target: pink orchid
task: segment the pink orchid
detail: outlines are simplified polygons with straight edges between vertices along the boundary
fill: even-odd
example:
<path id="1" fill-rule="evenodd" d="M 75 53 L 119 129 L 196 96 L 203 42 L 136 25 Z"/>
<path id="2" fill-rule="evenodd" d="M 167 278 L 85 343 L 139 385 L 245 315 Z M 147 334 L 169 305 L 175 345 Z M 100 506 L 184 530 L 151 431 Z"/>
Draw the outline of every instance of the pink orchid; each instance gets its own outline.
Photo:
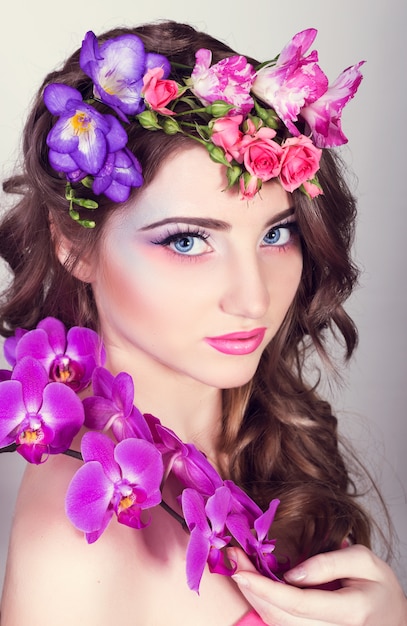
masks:
<path id="1" fill-rule="evenodd" d="M 362 79 L 360 68 L 364 63 L 364 60 L 343 71 L 325 93 L 325 94 L 316 101 L 305 106 L 301 111 L 301 117 L 305 119 L 311 131 L 314 144 L 319 147 L 324 148 L 329 148 L 342 145 L 348 141 L 341 128 L 341 113 L 343 108 L 349 100 L 354 97 Z"/>
<path id="2" fill-rule="evenodd" d="M 188 488 L 182 492 L 182 506 L 185 519 L 191 534 L 186 556 L 187 568 L 187 581 L 190 588 L 198 593 L 201 579 L 207 562 L 210 571 L 226 575 L 232 575 L 236 568 L 226 566 L 222 549 L 231 541 L 231 536 L 227 534 L 226 519 L 230 509 L 231 494 L 227 486 L 220 486 L 206 502 L 200 493 L 194 489 Z"/>
<path id="3" fill-rule="evenodd" d="M 162 115 L 174 115 L 174 112 L 167 108 L 166 105 L 174 99 L 178 93 L 178 84 L 172 80 L 162 80 L 164 73 L 163 67 L 154 67 L 156 68 L 149 69 L 143 78 L 143 82 L 144 86 L 142 92 L 145 101 L 149 105 L 151 109 Z"/>
<path id="4" fill-rule="evenodd" d="M 163 465 L 161 455 L 151 442 L 133 438 L 124 439 L 116 445 L 109 437 L 100 433 L 88 432 L 82 437 L 81 450 L 85 463 L 75 474 L 69 486 L 66 498 L 66 510 L 68 517 L 78 530 L 85 532 L 88 543 L 96 541 L 104 531 L 115 512 L 119 522 L 132 528 L 141 529 L 148 524 L 141 519 L 142 511 L 158 505 L 161 501 L 160 485 L 163 474 Z"/>
<path id="5" fill-rule="evenodd" d="M 24 356 L 17 363 L 10 378 L 3 380 L 0 384 L 0 448 L 16 442 L 18 451 L 29 463 L 40 464 L 49 454 L 56 454 L 66 451 L 84 423 L 84 413 L 82 403 L 74 391 L 62 383 L 49 381 L 47 372 L 39 361 L 30 356 Z"/>
<path id="6" fill-rule="evenodd" d="M 63 322 L 50 316 L 40 321 L 35 329 L 25 332 L 16 333 L 16 342 L 10 345 L 9 356 L 18 362 L 22 358 L 29 355 L 38 359 L 48 373 L 50 380 L 64 383 L 77 392 L 85 388 L 90 382 L 93 370 L 105 361 L 105 353 L 103 345 L 99 337 L 95 331 L 82 327 L 72 327 L 67 332 Z"/>
<path id="7" fill-rule="evenodd" d="M 229 112 L 233 114 L 240 113 L 247 115 L 255 105 L 250 93 L 255 76 L 255 71 L 252 65 L 242 56 L 234 56 L 228 57 L 211 66 L 212 52 L 207 49 L 199 49 L 196 54 L 196 63 L 191 75 L 189 82 L 190 89 L 200 100 L 206 106 L 218 100 L 226 102 L 235 107 Z"/>

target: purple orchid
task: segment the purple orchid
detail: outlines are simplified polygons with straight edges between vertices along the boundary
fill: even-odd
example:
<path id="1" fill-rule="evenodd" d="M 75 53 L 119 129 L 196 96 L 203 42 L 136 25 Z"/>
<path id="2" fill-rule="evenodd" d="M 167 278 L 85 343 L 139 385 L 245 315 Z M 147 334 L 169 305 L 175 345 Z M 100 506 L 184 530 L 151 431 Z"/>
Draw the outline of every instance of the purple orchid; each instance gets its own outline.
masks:
<path id="1" fill-rule="evenodd" d="M 94 370 L 92 378 L 93 396 L 84 398 L 83 403 L 85 414 L 85 424 L 89 429 L 106 431 L 110 428 L 118 441 L 131 437 L 135 437 L 152 442 L 152 436 L 149 428 L 142 414 L 134 405 L 134 385 L 131 376 L 125 372 L 121 372 L 115 378 L 106 368 L 99 367 Z"/>
<path id="2" fill-rule="evenodd" d="M 246 515 L 233 512 L 227 517 L 226 523 L 229 530 L 251 559 L 259 572 L 275 580 L 280 580 L 275 573 L 279 568 L 279 564 L 274 554 L 275 545 L 276 541 L 268 539 L 268 535 L 280 500 L 275 499 L 271 501 L 269 508 L 256 519 L 252 525 L 249 519 Z"/>
<path id="3" fill-rule="evenodd" d="M 348 140 L 342 131 L 341 126 L 341 117 L 342 109 L 351 98 L 355 95 L 363 77 L 359 68 L 365 63 L 362 61 L 357 64 L 350 67 L 343 71 L 339 76 L 323 95 L 316 101 L 305 106 L 301 111 L 301 116 L 307 123 L 312 134 L 313 143 L 317 146 L 323 148 L 331 148 L 345 144 Z"/>
<path id="4" fill-rule="evenodd" d="M 132 187 L 140 187 L 143 183 L 142 169 L 140 163 L 130 150 L 126 148 L 107 155 L 105 163 L 94 179 L 92 187 L 93 192 L 98 195 L 102 193 L 115 202 L 123 202 L 127 200 Z"/>
<path id="5" fill-rule="evenodd" d="M 16 347 L 18 343 L 22 336 L 28 332 L 26 329 L 17 328 L 13 336 L 6 338 L 4 342 L 4 355 L 8 363 L 13 367 L 16 363 Z"/>
<path id="6" fill-rule="evenodd" d="M 166 465 L 166 473 L 172 472 L 185 487 L 192 487 L 199 490 L 200 493 L 205 496 L 211 496 L 224 483 L 218 473 L 201 452 L 192 444 L 185 444 L 172 430 L 157 423 L 155 429 L 162 444 L 158 446 L 164 457 Z"/>
<path id="7" fill-rule="evenodd" d="M 0 382 L 11 379 L 12 372 L 11 370 L 1 369 L 0 370 Z"/>
<path id="8" fill-rule="evenodd" d="M 73 390 L 63 384 L 49 381 L 47 373 L 42 364 L 31 356 L 26 356 L 17 362 L 10 380 L 0 382 L 0 449 L 15 442 L 18 446 L 17 451 L 29 462 L 37 464 L 41 463 L 45 455 L 62 453 L 68 449 L 74 436 L 78 433 L 84 421 L 84 413 L 82 403 Z"/>
<path id="9" fill-rule="evenodd" d="M 49 317 L 40 321 L 37 328 L 23 334 L 15 345 L 15 356 L 18 361 L 25 356 L 30 355 L 39 360 L 47 371 L 51 381 L 63 382 L 77 392 L 83 389 L 89 384 L 94 368 L 104 362 L 105 356 L 104 350 L 99 337 L 96 332 L 90 329 L 81 327 L 71 327 L 67 334 L 65 327 L 61 321 L 55 318 Z"/>
<path id="10" fill-rule="evenodd" d="M 75 474 L 68 488 L 66 499 L 66 508 L 67 516 L 76 528 L 84 532 L 89 543 L 96 541 L 106 528 L 115 512 L 120 523 L 138 529 L 145 527 L 147 523 L 141 520 L 142 511 L 158 505 L 161 501 L 160 486 L 163 474 L 163 465 L 161 455 L 154 445 L 146 441 L 134 438 L 125 439 L 116 445 L 109 437 L 100 433 L 88 432 L 82 438 L 81 451 L 85 463 Z"/>
<path id="11" fill-rule="evenodd" d="M 232 575 L 236 569 L 226 566 L 222 549 L 229 544 L 231 537 L 227 533 L 225 523 L 229 512 L 230 502 L 230 492 L 227 487 L 223 486 L 218 488 L 212 496 L 208 498 L 206 505 L 203 496 L 194 489 L 186 488 L 182 494 L 182 507 L 185 520 L 191 533 L 186 556 L 187 581 L 190 588 L 198 593 L 201 579 L 207 562 L 211 572 L 227 575 Z"/>
<path id="12" fill-rule="evenodd" d="M 110 39 L 99 46 L 96 35 L 90 30 L 84 38 L 80 55 L 80 65 L 82 69 L 92 80 L 94 84 L 94 96 L 112 108 L 123 121 L 128 122 L 127 115 L 136 115 L 146 108 L 141 94 L 144 86 L 143 78 L 147 71 L 155 67 L 160 67 L 164 70 L 163 78 L 167 78 L 171 69 L 170 63 L 165 56 L 154 53 L 147 53 L 140 38 L 135 35 L 129 34 L 123 35 Z"/>
<path id="13" fill-rule="evenodd" d="M 79 91 L 69 86 L 62 84 L 54 83 L 47 86 L 44 91 L 44 102 L 50 112 L 54 115 L 59 116 L 59 120 L 54 124 L 47 137 L 47 144 L 50 148 L 49 155 L 50 162 L 54 169 L 72 174 L 78 170 L 90 175 L 97 175 L 104 165 L 107 154 L 124 148 L 127 142 L 127 134 L 117 119 L 111 115 L 103 115 L 90 105 L 84 102 Z"/>
<path id="14" fill-rule="evenodd" d="M 228 115 L 242 114 L 246 115 L 252 110 L 254 103 L 250 93 L 256 74 L 252 65 L 242 56 L 234 56 L 228 57 L 211 66 L 212 52 L 207 49 L 199 49 L 196 54 L 196 63 L 189 80 L 188 85 L 191 90 L 206 107 L 219 99 L 233 106 Z"/>

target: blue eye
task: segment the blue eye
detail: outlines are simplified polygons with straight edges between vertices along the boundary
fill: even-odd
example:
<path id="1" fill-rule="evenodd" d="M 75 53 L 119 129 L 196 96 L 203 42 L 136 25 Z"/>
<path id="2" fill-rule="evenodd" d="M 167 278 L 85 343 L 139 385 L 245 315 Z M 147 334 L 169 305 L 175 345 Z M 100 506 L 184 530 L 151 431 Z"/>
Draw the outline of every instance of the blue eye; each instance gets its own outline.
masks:
<path id="1" fill-rule="evenodd" d="M 210 246 L 205 242 L 208 237 L 207 233 L 193 232 L 178 232 L 180 233 L 169 234 L 165 238 L 152 242 L 154 243 L 168 248 L 175 253 L 184 256 L 198 256 L 210 251 Z"/>
<path id="2" fill-rule="evenodd" d="M 195 237 L 191 235 L 187 235 L 183 234 L 175 238 L 169 243 L 169 247 L 181 254 L 202 254 L 203 248 L 201 244 L 206 243 L 199 237 Z"/>
<path id="3" fill-rule="evenodd" d="M 263 242 L 268 246 L 272 246 L 281 247 L 285 246 L 290 241 L 292 236 L 292 232 L 295 228 L 295 223 L 290 223 L 283 226 L 272 227 L 263 238 Z"/>

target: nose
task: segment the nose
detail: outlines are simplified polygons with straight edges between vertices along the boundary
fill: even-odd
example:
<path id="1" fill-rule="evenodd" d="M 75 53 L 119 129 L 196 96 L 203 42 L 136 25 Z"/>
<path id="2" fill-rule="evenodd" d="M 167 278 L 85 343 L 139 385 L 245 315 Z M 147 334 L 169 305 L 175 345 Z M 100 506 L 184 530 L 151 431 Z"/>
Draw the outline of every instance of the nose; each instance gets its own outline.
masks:
<path id="1" fill-rule="evenodd" d="M 230 260 L 226 277 L 225 278 L 224 287 L 220 302 L 220 306 L 222 311 L 231 315 L 251 319 L 261 319 L 266 313 L 270 303 L 270 296 L 268 282 L 266 277 L 266 273 L 261 261 L 255 253 L 252 254 L 240 255 Z"/>

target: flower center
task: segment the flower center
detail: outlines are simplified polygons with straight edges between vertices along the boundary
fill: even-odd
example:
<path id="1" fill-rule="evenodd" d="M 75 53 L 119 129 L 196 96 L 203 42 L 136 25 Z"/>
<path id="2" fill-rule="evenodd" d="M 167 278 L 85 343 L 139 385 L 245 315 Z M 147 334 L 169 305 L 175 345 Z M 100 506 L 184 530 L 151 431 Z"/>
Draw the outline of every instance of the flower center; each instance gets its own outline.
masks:
<path id="1" fill-rule="evenodd" d="M 71 122 L 75 134 L 78 135 L 88 132 L 92 125 L 92 121 L 91 117 L 82 111 L 77 111 L 75 115 L 71 118 Z"/>
<path id="2" fill-rule="evenodd" d="M 78 363 L 70 358 L 66 355 L 60 355 L 55 358 L 50 367 L 49 376 L 51 380 L 67 384 L 74 389 L 79 384 L 84 372 L 84 368 Z"/>

